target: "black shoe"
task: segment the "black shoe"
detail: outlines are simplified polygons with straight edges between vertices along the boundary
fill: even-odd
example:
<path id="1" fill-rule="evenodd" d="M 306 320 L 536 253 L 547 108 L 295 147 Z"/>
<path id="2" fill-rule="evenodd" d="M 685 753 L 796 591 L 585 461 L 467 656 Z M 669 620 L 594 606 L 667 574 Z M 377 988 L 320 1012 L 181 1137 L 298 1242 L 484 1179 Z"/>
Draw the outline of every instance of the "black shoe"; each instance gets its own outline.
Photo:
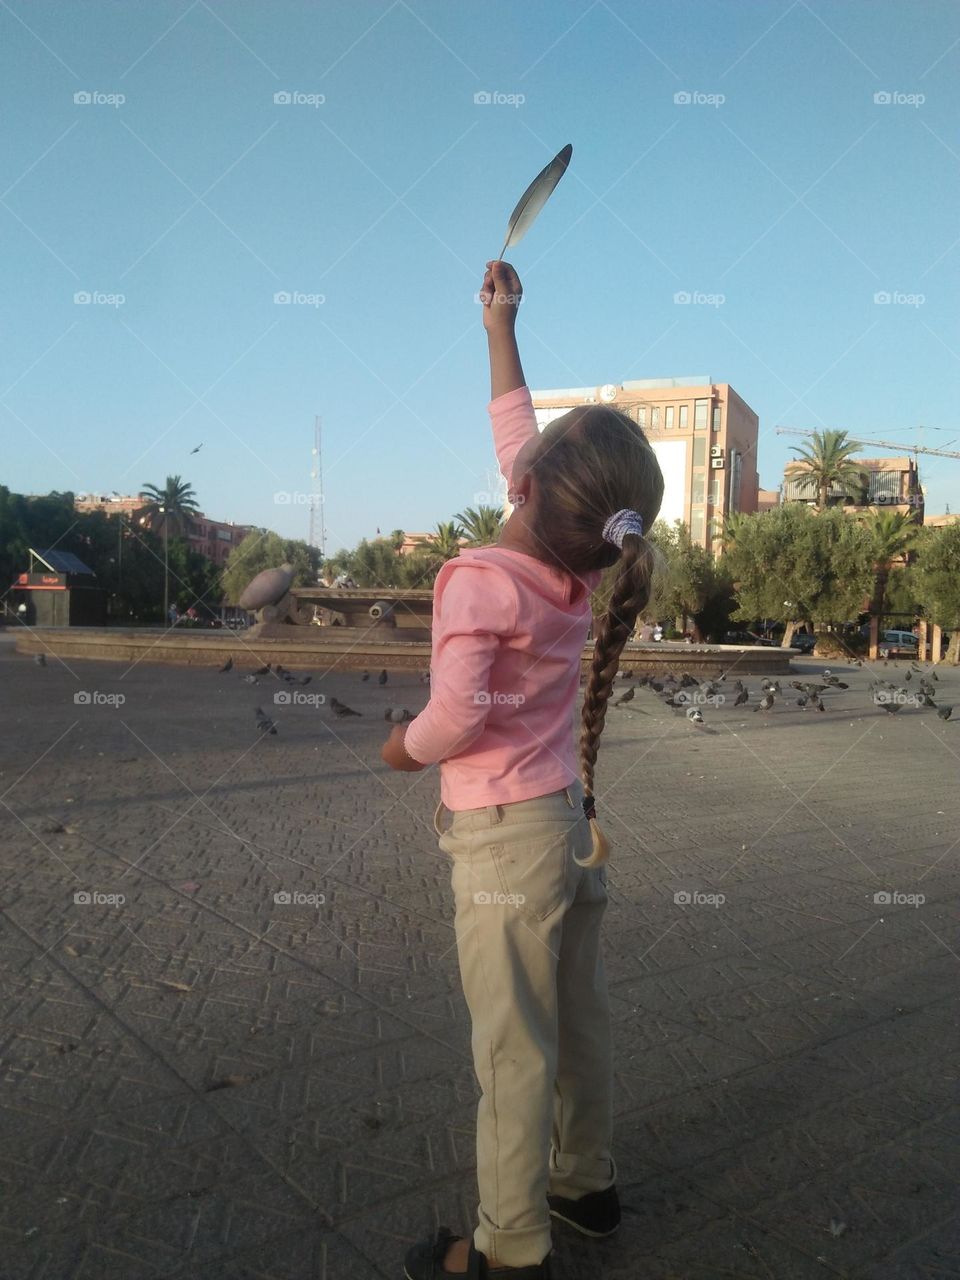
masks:
<path id="1" fill-rule="evenodd" d="M 591 1192 L 577 1199 L 571 1199 L 555 1195 L 547 1195 L 551 1215 L 569 1224 L 582 1234 L 597 1238 L 608 1236 L 617 1230 L 621 1220 L 620 1204 L 615 1185 L 601 1191 Z"/>
<path id="2" fill-rule="evenodd" d="M 440 1227 L 434 1240 L 421 1241 L 407 1253 L 404 1264 L 405 1280 L 501 1280 L 550 1280 L 549 1256 L 539 1264 L 517 1268 L 503 1267 L 491 1268 L 485 1256 L 477 1252 L 471 1240 L 466 1272 L 454 1273 L 445 1269 L 443 1262 L 450 1245 L 460 1238 L 456 1236 L 446 1227 Z"/>

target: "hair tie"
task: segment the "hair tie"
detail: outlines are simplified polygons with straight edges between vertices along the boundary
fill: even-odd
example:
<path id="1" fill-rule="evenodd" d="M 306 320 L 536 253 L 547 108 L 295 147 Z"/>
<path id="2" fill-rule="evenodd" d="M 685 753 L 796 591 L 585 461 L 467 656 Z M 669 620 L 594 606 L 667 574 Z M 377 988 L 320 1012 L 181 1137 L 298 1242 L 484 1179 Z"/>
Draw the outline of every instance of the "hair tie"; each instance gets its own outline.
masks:
<path id="1" fill-rule="evenodd" d="M 593 795 L 585 795 L 582 800 L 582 806 L 584 815 L 588 820 L 596 818 L 595 799 Z"/>
<path id="2" fill-rule="evenodd" d="M 622 509 L 609 517 L 603 528 L 602 535 L 603 539 L 622 549 L 624 537 L 629 534 L 643 535 L 643 518 L 639 513 L 630 509 Z"/>

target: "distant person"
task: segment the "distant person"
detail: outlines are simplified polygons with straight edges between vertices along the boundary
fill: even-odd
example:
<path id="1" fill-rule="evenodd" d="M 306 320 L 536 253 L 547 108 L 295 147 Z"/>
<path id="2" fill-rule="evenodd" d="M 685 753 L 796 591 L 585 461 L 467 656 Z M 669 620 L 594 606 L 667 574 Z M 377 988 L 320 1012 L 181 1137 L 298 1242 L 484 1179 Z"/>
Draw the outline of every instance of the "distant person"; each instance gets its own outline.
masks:
<path id="1" fill-rule="evenodd" d="M 649 622 L 645 622 L 641 628 L 639 635 L 639 641 L 645 643 L 651 641 L 653 637 L 653 627 Z"/>
<path id="2" fill-rule="evenodd" d="M 171 626 L 175 626 L 178 622 L 179 616 L 178 610 L 176 604 L 171 604 L 168 611 L 168 619 Z"/>
<path id="3" fill-rule="evenodd" d="M 492 428 L 499 465 L 513 496 L 513 510 L 494 545 L 465 550 L 441 567 L 435 583 L 429 703 L 411 723 L 395 725 L 382 751 L 385 763 L 404 772 L 440 764 L 440 800 L 433 823 L 451 863 L 460 972 L 472 1026 L 474 1065 L 482 1093 L 477 1116 L 478 1224 L 470 1240 L 444 1230 L 411 1248 L 404 1265 L 409 1280 L 463 1275 L 547 1280 L 553 1214 L 591 1238 L 610 1235 L 621 1222 L 612 1146 L 613 1072 L 609 1002 L 601 946 L 609 847 L 596 819 L 594 772 L 606 708 L 623 648 L 649 598 L 655 550 L 646 536 L 662 504 L 663 480 L 654 450 L 627 416 L 603 405 L 573 409 L 539 431 L 513 329 L 522 286 L 509 263 L 488 262 L 480 297 L 490 356 Z M 597 640 L 583 700 L 579 753 L 572 730 L 584 642 L 591 623 L 591 597 L 607 567 L 615 578 L 610 606 L 594 623 Z M 579 309 L 587 292 L 573 285 L 568 300 Z"/>

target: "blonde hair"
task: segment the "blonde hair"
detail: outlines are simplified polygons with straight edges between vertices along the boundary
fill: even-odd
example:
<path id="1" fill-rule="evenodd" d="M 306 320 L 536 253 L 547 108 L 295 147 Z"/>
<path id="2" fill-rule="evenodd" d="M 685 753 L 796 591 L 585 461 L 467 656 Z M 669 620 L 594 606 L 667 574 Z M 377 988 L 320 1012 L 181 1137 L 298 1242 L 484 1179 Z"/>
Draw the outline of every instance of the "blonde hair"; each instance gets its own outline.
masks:
<path id="1" fill-rule="evenodd" d="M 622 651 L 649 599 L 657 551 L 645 535 L 626 534 L 621 549 L 604 540 L 602 530 L 610 515 L 626 508 L 640 513 L 646 531 L 656 518 L 663 496 L 663 479 L 657 459 L 641 429 L 623 413 L 600 406 L 573 410 L 547 425 L 529 467 L 539 494 L 530 528 L 546 558 L 559 568 L 577 575 L 619 564 L 608 608 L 599 622 L 583 705 L 579 748 L 581 775 L 585 793 L 584 812 L 590 823 L 593 849 L 579 865 L 598 866 L 609 858 L 609 844 L 598 823 L 594 805 L 594 779 L 599 742 Z"/>

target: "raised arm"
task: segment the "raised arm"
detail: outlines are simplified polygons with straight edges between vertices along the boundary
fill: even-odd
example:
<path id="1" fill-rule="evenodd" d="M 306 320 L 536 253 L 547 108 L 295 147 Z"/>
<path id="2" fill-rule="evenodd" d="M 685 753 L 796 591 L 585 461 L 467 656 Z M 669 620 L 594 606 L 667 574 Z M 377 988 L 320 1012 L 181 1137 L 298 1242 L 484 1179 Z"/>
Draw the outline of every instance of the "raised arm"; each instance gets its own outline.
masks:
<path id="1" fill-rule="evenodd" d="M 487 262 L 480 297 L 483 307 L 483 322 L 488 339 L 491 380 L 491 400 L 525 385 L 525 380 L 515 336 L 515 327 L 517 312 L 522 296 L 522 286 L 516 272 L 510 264 L 500 261 Z"/>

